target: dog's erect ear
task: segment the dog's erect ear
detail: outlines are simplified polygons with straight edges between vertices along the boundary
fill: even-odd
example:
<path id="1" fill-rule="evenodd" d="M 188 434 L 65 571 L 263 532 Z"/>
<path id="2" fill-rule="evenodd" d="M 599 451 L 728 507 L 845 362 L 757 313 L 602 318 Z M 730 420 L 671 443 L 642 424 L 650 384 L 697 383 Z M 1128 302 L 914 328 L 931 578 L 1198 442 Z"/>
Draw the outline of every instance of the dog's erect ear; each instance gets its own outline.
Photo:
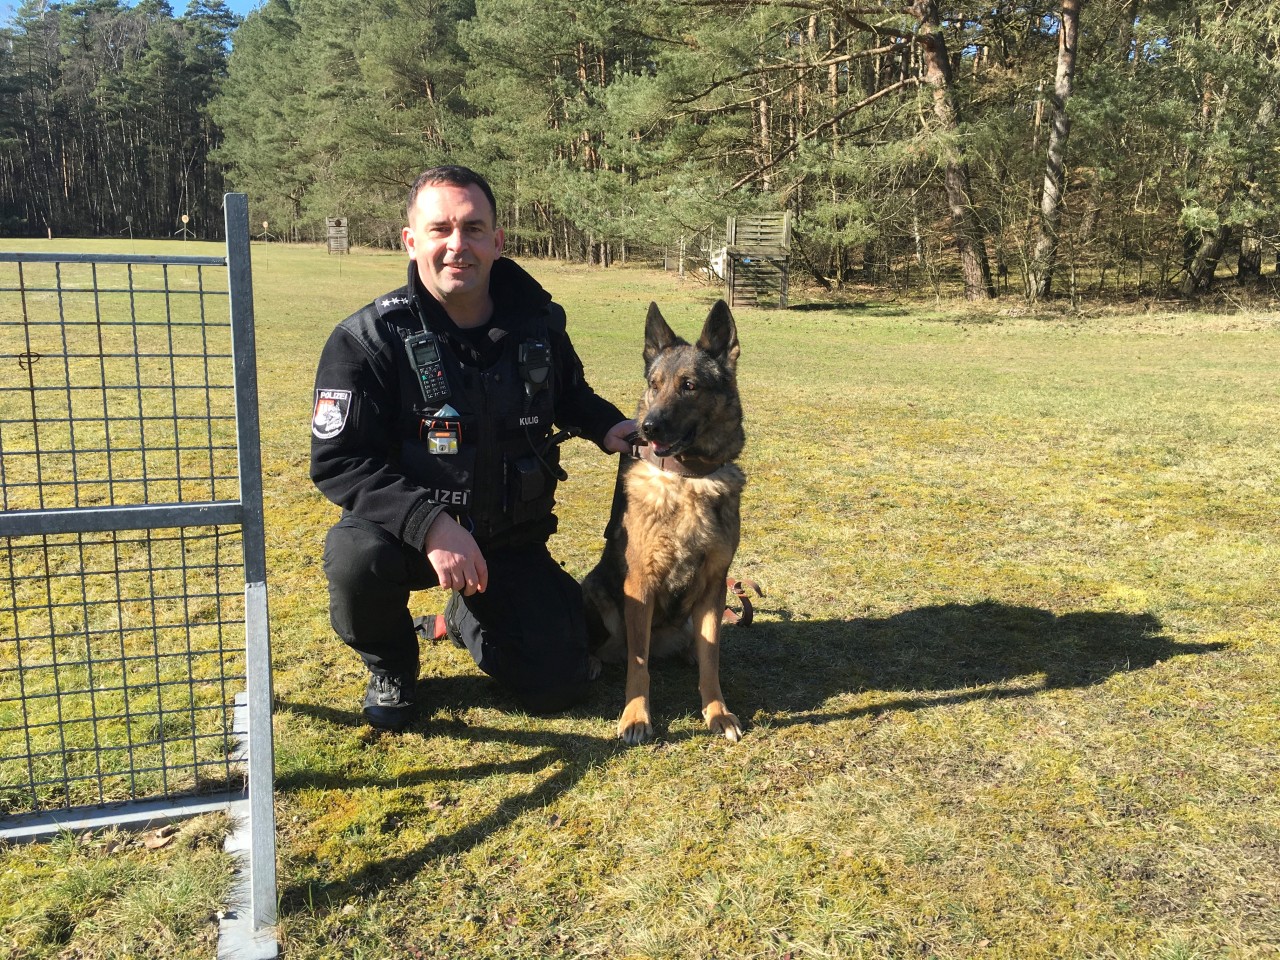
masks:
<path id="1" fill-rule="evenodd" d="M 662 351 L 682 342 L 671 329 L 665 320 L 655 302 L 650 302 L 646 322 L 645 335 L 644 358 L 646 369 L 651 365 L 653 361 Z"/>
<path id="2" fill-rule="evenodd" d="M 717 300 L 707 317 L 697 345 L 698 348 L 720 359 L 728 369 L 735 370 L 740 351 L 735 322 L 728 306 L 723 300 Z"/>

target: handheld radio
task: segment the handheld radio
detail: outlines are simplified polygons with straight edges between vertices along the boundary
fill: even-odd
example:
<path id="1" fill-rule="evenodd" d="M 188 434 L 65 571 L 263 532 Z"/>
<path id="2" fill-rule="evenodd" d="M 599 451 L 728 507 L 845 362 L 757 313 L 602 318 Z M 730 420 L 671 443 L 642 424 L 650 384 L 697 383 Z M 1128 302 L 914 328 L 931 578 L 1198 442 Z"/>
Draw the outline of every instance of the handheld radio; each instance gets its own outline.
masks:
<path id="1" fill-rule="evenodd" d="M 449 399 L 451 393 L 441 358 L 437 338 L 430 332 L 425 330 L 405 337 L 405 345 L 409 358 L 424 399 L 428 404 L 437 404 Z"/>
<path id="2" fill-rule="evenodd" d="M 549 346 L 541 340 L 531 340 L 520 345 L 518 352 L 518 365 L 519 373 L 525 385 L 526 399 L 531 400 L 533 396 L 548 386 L 547 380 L 551 370 L 551 358 Z"/>

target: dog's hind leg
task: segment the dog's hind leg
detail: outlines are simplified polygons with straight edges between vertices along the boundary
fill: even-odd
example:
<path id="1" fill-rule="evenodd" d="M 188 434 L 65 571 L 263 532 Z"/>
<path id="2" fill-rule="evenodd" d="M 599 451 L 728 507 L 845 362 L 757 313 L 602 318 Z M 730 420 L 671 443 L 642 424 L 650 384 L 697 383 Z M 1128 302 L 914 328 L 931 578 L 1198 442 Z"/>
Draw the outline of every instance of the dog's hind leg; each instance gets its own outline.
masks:
<path id="1" fill-rule="evenodd" d="M 699 690 L 702 701 L 702 715 L 710 731 L 724 736 L 732 742 L 738 742 L 742 736 L 741 722 L 726 708 L 719 678 L 719 646 L 720 628 L 723 610 L 723 577 L 712 578 L 710 588 L 703 591 L 693 609 L 693 621 L 695 629 L 695 649 L 699 672 Z"/>

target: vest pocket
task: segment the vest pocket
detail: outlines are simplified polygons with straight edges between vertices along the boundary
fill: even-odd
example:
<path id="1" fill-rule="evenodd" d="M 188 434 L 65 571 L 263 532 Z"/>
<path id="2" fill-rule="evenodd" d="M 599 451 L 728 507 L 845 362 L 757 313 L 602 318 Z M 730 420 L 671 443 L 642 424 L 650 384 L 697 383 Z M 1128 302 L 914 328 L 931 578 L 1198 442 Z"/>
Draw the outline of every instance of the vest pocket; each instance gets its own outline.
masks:
<path id="1" fill-rule="evenodd" d="M 529 454 L 509 459 L 506 464 L 508 513 L 513 524 L 518 524 L 545 517 L 553 510 L 556 480 L 534 454 Z M 550 467 L 558 466 L 559 458 L 558 448 L 554 447 L 543 454 L 543 458 Z"/>

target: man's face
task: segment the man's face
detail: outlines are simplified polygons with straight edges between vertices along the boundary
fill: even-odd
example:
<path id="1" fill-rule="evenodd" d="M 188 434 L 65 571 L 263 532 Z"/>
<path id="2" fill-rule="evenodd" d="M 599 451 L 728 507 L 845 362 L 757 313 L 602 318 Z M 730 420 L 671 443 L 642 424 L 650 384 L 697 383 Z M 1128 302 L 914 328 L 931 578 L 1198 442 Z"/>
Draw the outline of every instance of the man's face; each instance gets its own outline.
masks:
<path id="1" fill-rule="evenodd" d="M 475 185 L 460 187 L 447 184 L 425 185 L 420 189 L 402 236 L 410 258 L 416 262 L 419 276 L 426 290 L 443 304 L 468 302 L 477 297 L 487 297 L 490 271 L 495 260 L 501 256 L 504 235 L 494 224 L 493 213 L 483 192 Z"/>

